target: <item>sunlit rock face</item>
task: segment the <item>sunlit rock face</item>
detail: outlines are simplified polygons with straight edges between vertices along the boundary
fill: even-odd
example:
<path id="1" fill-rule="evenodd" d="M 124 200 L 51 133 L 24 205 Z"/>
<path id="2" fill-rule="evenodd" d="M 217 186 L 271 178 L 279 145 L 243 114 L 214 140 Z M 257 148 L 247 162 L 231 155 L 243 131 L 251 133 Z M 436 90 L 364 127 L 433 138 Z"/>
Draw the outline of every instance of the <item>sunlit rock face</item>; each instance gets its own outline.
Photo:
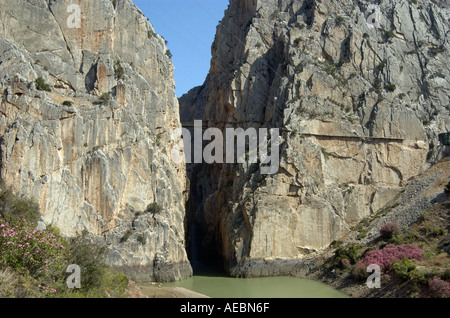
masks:
<path id="1" fill-rule="evenodd" d="M 190 276 L 192 272 L 185 249 L 184 219 L 186 194 L 186 174 L 184 165 L 175 164 L 171 157 L 171 145 L 178 141 L 170 139 L 170 132 L 180 126 L 178 101 L 174 92 L 173 65 L 167 54 L 164 39 L 155 34 L 151 24 L 130 0 L 109 1 L 104 0 L 82 1 L 74 8 L 71 1 L 5 0 L 0 5 L 0 86 L 1 108 L 0 128 L 1 140 L 1 176 L 5 185 L 25 196 L 32 197 L 39 203 L 45 223 L 57 226 L 65 236 L 74 236 L 86 231 L 98 240 L 107 243 L 110 251 L 107 263 L 120 268 L 137 280 L 175 280 Z M 46 92 L 34 82 L 40 77 L 49 86 L 52 92 Z M 82 15 L 77 21 L 77 11 Z"/>
<path id="2" fill-rule="evenodd" d="M 192 214 L 204 238 L 202 244 L 203 250 L 218 251 L 230 273 L 240 276 L 287 274 L 307 256 L 319 252 L 334 240 L 341 239 L 361 220 L 377 212 L 399 193 L 408 180 L 422 172 L 445 154 L 439 148 L 438 134 L 450 130 L 449 107 L 450 88 L 448 31 L 450 11 L 445 2 L 416 1 L 381 1 L 376 16 L 368 1 L 294 0 L 274 1 L 245 1 L 231 0 L 212 47 L 211 69 L 204 85 L 194 89 L 180 99 L 182 123 L 202 119 L 211 127 L 255 127 L 278 128 L 282 131 L 279 171 L 273 175 L 261 175 L 258 165 L 196 165 L 190 168 Z"/>

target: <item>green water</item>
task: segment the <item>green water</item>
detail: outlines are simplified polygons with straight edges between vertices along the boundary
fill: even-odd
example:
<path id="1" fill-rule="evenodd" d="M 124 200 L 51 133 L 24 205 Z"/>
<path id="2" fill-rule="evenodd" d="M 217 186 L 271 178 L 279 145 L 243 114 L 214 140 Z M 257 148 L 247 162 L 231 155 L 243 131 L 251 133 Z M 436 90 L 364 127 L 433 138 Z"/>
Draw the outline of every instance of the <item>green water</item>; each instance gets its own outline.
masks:
<path id="1" fill-rule="evenodd" d="M 347 298 L 348 296 L 336 290 L 331 287 L 318 282 L 290 277 L 249 278 L 247 279 L 216 276 L 198 275 L 182 281 L 178 282 L 164 284 L 164 286 L 171 287 L 177 286 L 186 288 L 214 298 Z"/>

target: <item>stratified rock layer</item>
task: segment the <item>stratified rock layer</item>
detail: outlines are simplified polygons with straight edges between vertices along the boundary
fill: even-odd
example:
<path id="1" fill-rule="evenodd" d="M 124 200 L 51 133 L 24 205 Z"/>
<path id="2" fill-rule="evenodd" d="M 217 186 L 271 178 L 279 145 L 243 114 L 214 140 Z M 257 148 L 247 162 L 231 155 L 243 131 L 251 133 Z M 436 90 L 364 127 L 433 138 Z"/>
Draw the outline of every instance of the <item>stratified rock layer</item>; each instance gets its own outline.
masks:
<path id="1" fill-rule="evenodd" d="M 437 134 L 450 130 L 449 105 L 450 88 L 449 55 L 449 8 L 444 2 L 416 1 L 381 1 L 379 28 L 371 28 L 369 1 L 294 0 L 272 1 L 259 0 L 245 1 L 232 0 L 218 29 L 212 52 L 211 70 L 204 85 L 191 91 L 180 99 L 182 123 L 202 118 L 212 127 L 266 127 L 282 129 L 280 172 L 271 176 L 263 176 L 256 165 L 198 165 L 191 170 L 192 194 L 199 205 L 195 210 L 198 226 L 206 236 L 202 248 L 219 251 L 230 273 L 242 276 L 284 274 L 304 257 L 320 251 L 334 240 L 341 239 L 362 219 L 377 212 L 397 195 L 409 179 L 421 173 L 449 150 L 439 145 Z M 193 111 L 204 110 L 201 118 L 192 118 Z M 259 268 L 252 272 L 253 264 Z"/>
<path id="2" fill-rule="evenodd" d="M 110 249 L 109 263 L 120 268 L 138 280 L 174 280 L 190 276 L 192 272 L 185 250 L 184 215 L 186 180 L 185 166 L 172 163 L 170 150 L 172 142 L 169 132 L 180 126 L 178 104 L 174 91 L 173 66 L 167 55 L 163 38 L 155 34 L 152 26 L 130 0 L 107 1 L 101 0 L 78 2 L 81 15 L 79 28 L 71 28 L 76 21 L 76 10 L 69 6 L 74 1 L 2 0 L 0 8 L 0 87 L 1 109 L 0 127 L 1 141 L 1 176 L 6 185 L 23 195 L 38 200 L 45 223 L 56 225 L 64 235 L 73 236 L 86 231 L 97 239 L 107 243 Z M 40 90 L 34 82 L 39 76 L 51 87 L 51 92 Z"/>

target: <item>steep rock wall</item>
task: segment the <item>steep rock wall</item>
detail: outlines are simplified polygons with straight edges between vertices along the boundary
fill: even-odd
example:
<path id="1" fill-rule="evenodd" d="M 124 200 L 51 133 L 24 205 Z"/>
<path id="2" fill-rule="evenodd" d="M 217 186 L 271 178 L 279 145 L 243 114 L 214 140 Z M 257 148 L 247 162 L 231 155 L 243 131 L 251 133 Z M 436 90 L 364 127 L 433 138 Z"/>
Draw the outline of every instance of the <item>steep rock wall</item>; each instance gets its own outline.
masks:
<path id="1" fill-rule="evenodd" d="M 293 0 L 273 1 L 258 0 L 246 1 L 231 0 L 217 33 L 212 49 L 211 70 L 203 86 L 194 89 L 180 99 L 182 123 L 202 118 L 211 127 L 223 128 L 230 127 L 265 127 L 281 129 L 281 161 L 278 173 L 271 176 L 261 175 L 257 165 L 198 165 L 191 170 L 192 191 L 198 204 L 195 212 L 198 225 L 206 237 L 203 243 L 204 249 L 217 249 L 230 273 L 244 276 L 284 274 L 283 264 L 294 264 L 326 247 L 334 240 L 342 238 L 362 219 L 376 212 L 400 192 L 408 179 L 419 174 L 449 151 L 440 146 L 436 135 L 450 130 L 449 109 L 450 83 L 449 60 L 449 9 L 445 2 L 435 3 L 427 1 L 381 1 L 379 27 L 372 29 L 368 23 L 370 1 Z M 251 270 L 255 260 L 265 263 L 265 269 Z M 193 111 L 204 110 L 201 118 L 192 118 Z"/>
<path id="2" fill-rule="evenodd" d="M 172 143 L 169 132 L 180 126 L 178 103 L 174 93 L 173 64 L 166 54 L 164 39 L 155 34 L 151 24 L 130 0 L 60 1 L 38 0 L 2 0 L 0 8 L 0 87 L 1 109 L 0 127 L 1 143 L 1 177 L 6 186 L 39 202 L 44 221 L 59 227 L 63 235 L 74 236 L 86 231 L 98 240 L 108 244 L 110 251 L 108 262 L 139 280 L 172 280 L 184 278 L 192 274 L 184 245 L 184 206 L 186 198 L 186 175 L 184 166 L 174 164 L 169 150 Z M 67 10 L 72 3 L 79 4 L 81 16 L 79 28 L 71 28 L 73 10 Z M 40 76 L 51 88 L 51 92 L 40 91 L 34 81 Z M 98 102 L 103 94 L 104 102 Z"/>

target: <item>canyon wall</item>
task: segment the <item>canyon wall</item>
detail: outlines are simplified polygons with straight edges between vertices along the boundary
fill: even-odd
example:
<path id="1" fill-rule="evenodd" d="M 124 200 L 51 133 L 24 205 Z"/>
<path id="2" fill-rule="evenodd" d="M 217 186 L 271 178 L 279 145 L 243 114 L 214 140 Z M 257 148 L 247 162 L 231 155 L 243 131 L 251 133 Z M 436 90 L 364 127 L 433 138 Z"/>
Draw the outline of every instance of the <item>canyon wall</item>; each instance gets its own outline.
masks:
<path id="1" fill-rule="evenodd" d="M 449 152 L 439 144 L 438 134 L 450 131 L 449 26 L 450 9 L 446 1 L 380 1 L 378 16 L 369 10 L 371 1 L 293 0 L 231 0 L 213 43 L 211 68 L 203 86 L 195 88 L 180 99 L 180 108 L 174 92 L 173 66 L 163 38 L 155 33 L 151 24 L 130 0 L 71 1 L 67 0 L 0 0 L 0 150 L 2 183 L 24 196 L 34 198 L 40 205 L 43 222 L 57 226 L 66 237 L 88 233 L 94 240 L 108 244 L 108 262 L 140 281 L 181 279 L 193 274 L 186 252 L 186 245 L 205 258 L 218 257 L 230 274 L 237 276 L 258 276 L 286 274 L 328 246 L 333 240 L 342 239 L 363 219 L 377 212 L 400 193 L 406 183 Z M 187 125 L 198 119 L 215 128 L 278 128 L 280 132 L 280 164 L 276 175 L 263 175 L 258 164 L 188 164 L 176 164 L 171 150 L 178 141 L 171 138 L 171 131 L 182 126 L 180 120 Z M 78 5 L 81 17 L 78 21 L 74 5 Z"/>
<path id="2" fill-rule="evenodd" d="M 399 194 L 407 181 L 425 170 L 449 150 L 439 144 L 438 134 L 450 130 L 449 18 L 450 10 L 445 1 L 381 1 L 377 8 L 379 16 L 374 16 L 369 1 L 295 0 L 232 0 L 219 26 L 212 50 L 211 70 L 203 86 L 194 89 L 180 99 L 182 122 L 189 123 L 198 118 L 215 128 L 280 128 L 280 163 L 278 174 L 262 175 L 258 164 L 196 164 L 188 167 L 191 181 L 190 218 L 195 220 L 197 234 L 202 236 L 202 250 L 217 252 L 227 270 L 234 276 L 258 276 L 286 274 L 307 258 L 319 253 L 333 241 L 344 238 L 357 223 L 378 211 Z M 203 254 L 206 259 L 214 256 L 211 252 Z"/>
<path id="3" fill-rule="evenodd" d="M 184 219 L 187 184 L 185 166 L 175 164 L 171 158 L 170 146 L 177 141 L 170 138 L 170 132 L 180 126 L 178 101 L 174 92 L 173 66 L 163 38 L 155 33 L 151 24 L 130 0 L 59 1 L 43 0 L 0 0 L 0 87 L 1 177 L 5 185 L 24 196 L 34 198 L 39 204 L 44 222 L 58 227 L 65 236 L 73 236 L 86 233 L 109 246 L 108 263 L 141 281 L 157 280 L 162 281 L 181 279 L 190 276 L 192 272 L 185 249 Z"/>

